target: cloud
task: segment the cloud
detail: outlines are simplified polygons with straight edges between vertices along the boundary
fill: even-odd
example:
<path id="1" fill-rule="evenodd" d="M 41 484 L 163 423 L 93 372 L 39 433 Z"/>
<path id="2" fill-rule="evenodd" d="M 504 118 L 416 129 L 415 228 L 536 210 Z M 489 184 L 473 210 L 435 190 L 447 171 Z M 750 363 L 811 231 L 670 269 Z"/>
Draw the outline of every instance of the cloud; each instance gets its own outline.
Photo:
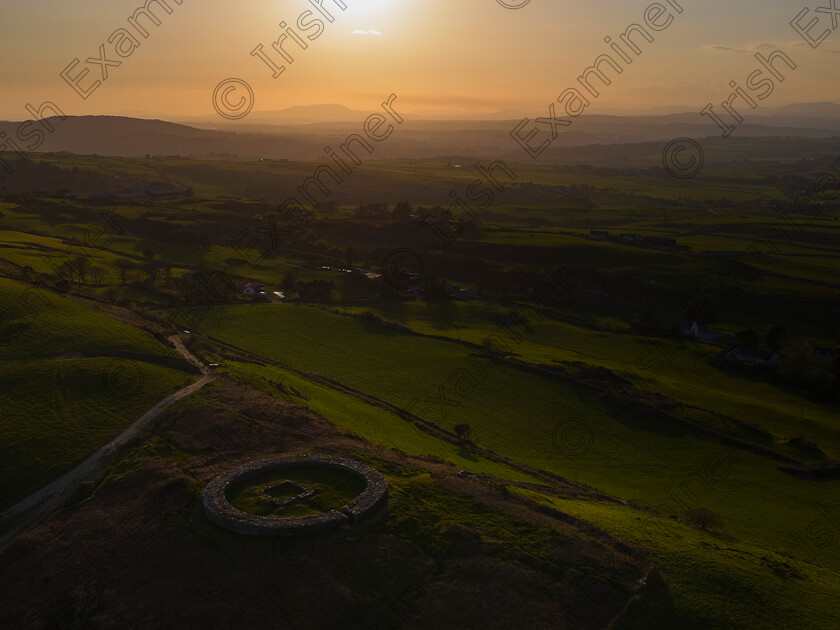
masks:
<path id="1" fill-rule="evenodd" d="M 728 46 L 720 45 L 707 45 L 703 48 L 714 50 L 719 50 L 727 52 L 741 52 L 745 53 L 750 51 L 742 48 L 736 48 Z"/>
<path id="2" fill-rule="evenodd" d="M 743 47 L 739 47 L 723 45 L 706 45 L 702 48 L 709 50 L 717 50 L 725 52 L 729 52 L 753 54 L 762 51 L 768 51 L 783 50 L 796 47 L 804 46 L 806 42 L 798 40 L 783 43 L 753 42 Z"/>

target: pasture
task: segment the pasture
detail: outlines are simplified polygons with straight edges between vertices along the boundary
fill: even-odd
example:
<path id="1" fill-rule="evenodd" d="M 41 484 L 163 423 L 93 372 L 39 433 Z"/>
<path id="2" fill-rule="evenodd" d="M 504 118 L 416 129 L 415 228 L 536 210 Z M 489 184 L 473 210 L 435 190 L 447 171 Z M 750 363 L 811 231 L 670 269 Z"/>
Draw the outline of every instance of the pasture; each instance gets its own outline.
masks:
<path id="1" fill-rule="evenodd" d="M 840 485 L 837 480 L 816 482 L 792 477 L 777 470 L 774 461 L 716 443 L 681 425 L 672 425 L 637 412 L 616 410 L 586 389 L 481 357 L 474 347 L 392 330 L 371 323 L 305 307 L 252 306 L 214 309 L 199 327 L 201 333 L 253 353 L 333 380 L 399 407 L 451 431 L 456 423 L 470 423 L 476 443 L 502 455 L 676 516 L 686 504 L 706 504 L 722 513 L 734 535 L 769 549 L 785 548 L 819 516 L 818 506 L 829 504 Z M 802 549 L 803 558 L 835 569 L 840 566 L 840 550 L 828 548 L 817 556 Z M 399 447 L 401 440 L 382 426 L 384 434 Z"/>

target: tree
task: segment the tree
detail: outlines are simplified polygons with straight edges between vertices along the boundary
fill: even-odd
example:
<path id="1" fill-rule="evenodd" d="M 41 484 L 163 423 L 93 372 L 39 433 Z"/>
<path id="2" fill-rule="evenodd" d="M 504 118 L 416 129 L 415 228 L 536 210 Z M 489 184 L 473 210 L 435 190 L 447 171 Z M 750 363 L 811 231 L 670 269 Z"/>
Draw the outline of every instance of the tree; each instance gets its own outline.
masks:
<path id="1" fill-rule="evenodd" d="M 298 279 L 292 271 L 289 271 L 285 276 L 280 285 L 281 289 L 288 298 L 296 291 L 297 287 Z"/>
<path id="2" fill-rule="evenodd" d="M 144 258 L 141 264 L 142 268 L 148 275 L 151 282 L 155 281 L 157 277 L 159 262 L 154 260 L 154 253 L 149 250 L 143 250 L 143 256 Z"/>
<path id="3" fill-rule="evenodd" d="M 106 272 L 104 268 L 96 266 L 92 266 L 89 270 L 89 274 L 91 278 L 92 283 L 97 287 L 101 286 L 105 276 Z"/>
<path id="4" fill-rule="evenodd" d="M 407 219 L 409 218 L 412 212 L 412 206 L 408 202 L 402 201 L 394 205 L 393 214 L 394 218 L 398 220 Z"/>
<path id="5" fill-rule="evenodd" d="M 65 261 L 53 269 L 56 277 L 68 284 L 75 282 L 75 280 L 77 273 L 75 266 L 69 261 Z"/>
<path id="6" fill-rule="evenodd" d="M 717 529 L 723 527 L 723 520 L 719 513 L 710 508 L 702 506 L 688 508 L 683 511 L 683 517 L 691 524 L 700 528 L 704 531 L 710 528 Z"/>
<path id="7" fill-rule="evenodd" d="M 761 339 L 758 333 L 754 330 L 748 329 L 739 332 L 735 334 L 735 340 L 739 345 L 756 346 L 760 344 Z"/>
<path id="8" fill-rule="evenodd" d="M 472 430 L 469 424 L 457 424 L 454 428 L 459 440 L 459 446 L 462 448 L 470 441 Z"/>
<path id="9" fill-rule="evenodd" d="M 115 263 L 116 268 L 119 270 L 121 283 L 123 287 L 126 283 L 126 278 L 127 272 L 135 268 L 135 263 L 127 259 L 119 258 Z"/>
<path id="10" fill-rule="evenodd" d="M 785 339 L 788 331 L 784 325 L 777 325 L 770 328 L 766 335 L 765 340 L 766 344 L 772 349 L 778 353 L 782 350 L 785 343 Z"/>
<path id="11" fill-rule="evenodd" d="M 90 262 L 87 256 L 77 255 L 71 264 L 78 277 L 78 284 L 80 285 L 85 283 L 86 276 L 90 266 Z"/>

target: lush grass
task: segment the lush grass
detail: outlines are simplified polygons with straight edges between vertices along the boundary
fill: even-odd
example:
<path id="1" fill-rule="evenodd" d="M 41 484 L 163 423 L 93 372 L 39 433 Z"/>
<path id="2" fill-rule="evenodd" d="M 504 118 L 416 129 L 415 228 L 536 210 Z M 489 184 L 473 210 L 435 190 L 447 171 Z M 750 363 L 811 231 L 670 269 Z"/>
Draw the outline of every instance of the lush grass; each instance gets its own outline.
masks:
<path id="1" fill-rule="evenodd" d="M 491 335 L 503 337 L 512 350 L 526 362 L 548 364 L 581 362 L 606 368 L 633 381 L 637 387 L 662 394 L 683 403 L 705 408 L 762 426 L 775 436 L 778 443 L 798 436 L 817 443 L 831 457 L 840 457 L 840 429 L 836 408 L 813 402 L 804 403 L 800 396 L 733 370 L 724 371 L 708 364 L 708 357 L 721 349 L 706 344 L 670 339 L 653 339 L 632 334 L 599 331 L 553 319 L 547 314 L 529 310 L 522 311 L 534 330 L 529 332 L 521 324 L 511 323 L 511 333 L 506 333 L 499 323 L 515 310 L 481 302 L 465 303 L 378 302 L 362 307 L 344 309 L 358 314 L 370 309 L 385 318 L 407 325 L 421 334 L 442 336 L 478 344 Z"/>
<path id="2" fill-rule="evenodd" d="M 113 239 L 105 233 L 93 232 L 95 238 L 79 226 L 65 226 L 62 228 L 50 227 L 49 232 L 61 235 L 61 238 L 45 237 L 24 232 L 0 231 L 0 259 L 5 260 L 19 267 L 32 267 L 32 276 L 43 275 L 57 276 L 60 268 L 65 264 L 73 264 L 76 258 L 80 256 L 86 259 L 90 268 L 97 267 L 104 271 L 99 286 L 117 285 L 121 277 L 114 263 L 122 256 L 97 246 L 91 242 L 94 238 L 101 240 L 101 245 L 113 246 Z M 92 285 L 92 277 L 89 273 L 85 280 L 86 285 Z M 67 242 L 66 238 L 74 238 L 78 244 L 72 245 Z M 141 252 L 126 252 L 136 258 Z"/>
<path id="3" fill-rule="evenodd" d="M 189 378 L 182 372 L 155 365 L 156 361 L 180 357 L 175 350 L 164 345 L 146 332 L 113 319 L 91 308 L 66 298 L 5 279 L 0 279 L 0 400 L 3 411 L 0 421 L 0 500 L 11 504 L 42 486 L 116 436 L 159 400 L 187 382 Z"/>
<path id="4" fill-rule="evenodd" d="M 840 481 L 812 482 L 781 474 L 771 461 L 700 438 L 680 426 L 673 426 L 633 413 L 612 411 L 603 401 L 563 382 L 471 356 L 471 350 L 458 344 L 397 332 L 369 323 L 310 308 L 290 307 L 233 307 L 214 310 L 201 327 L 202 332 L 261 355 L 329 377 L 411 411 L 450 430 L 459 422 L 470 423 L 476 443 L 502 454 L 676 515 L 687 504 L 707 504 L 721 512 L 735 534 L 767 548 L 795 547 L 795 538 L 820 516 L 819 506 L 828 504 L 840 486 Z M 804 558 L 831 567 L 840 566 L 840 549 L 828 548 L 817 554 L 805 547 L 794 550 Z M 392 438 L 399 447 L 401 438 L 397 434 Z M 441 392 L 446 396 L 446 405 L 441 405 Z"/>
<path id="5" fill-rule="evenodd" d="M 147 363 L 101 358 L 28 361 L 8 363 L 0 362 L 0 435 L 0 499 L 8 505 L 15 503 L 61 474 L 118 435 L 159 400 L 186 384 L 189 379 L 184 373 Z"/>
<path id="6" fill-rule="evenodd" d="M 827 569 L 768 550 L 717 532 L 704 532 L 673 519 L 663 518 L 619 505 L 563 499 L 514 488 L 514 492 L 578 517 L 610 531 L 620 539 L 649 549 L 652 561 L 662 573 L 670 587 L 682 628 L 702 630 L 741 628 L 748 629 L 791 628 L 837 628 L 840 618 L 836 603 L 840 588 L 837 571 Z"/>
<path id="7" fill-rule="evenodd" d="M 163 345 L 146 332 L 115 320 L 90 308 L 68 299 L 9 280 L 0 277 L 0 360 L 32 360 L 40 358 L 55 358 L 70 354 L 82 354 L 86 356 L 109 355 L 128 353 L 162 357 L 180 357 L 174 350 Z"/>
<path id="8" fill-rule="evenodd" d="M 388 448 L 396 448 L 410 455 L 434 456 L 439 457 L 471 472 L 491 474 L 499 478 L 519 481 L 536 482 L 540 480 L 510 467 L 464 451 L 455 445 L 432 436 L 385 409 L 368 403 L 354 396 L 304 378 L 293 372 L 272 366 L 264 367 L 242 362 L 227 362 L 219 370 L 259 390 L 286 398 L 291 402 L 304 406 L 321 415 L 338 427 L 363 438 L 368 442 Z M 294 394 L 279 394 L 272 383 L 279 382 Z"/>

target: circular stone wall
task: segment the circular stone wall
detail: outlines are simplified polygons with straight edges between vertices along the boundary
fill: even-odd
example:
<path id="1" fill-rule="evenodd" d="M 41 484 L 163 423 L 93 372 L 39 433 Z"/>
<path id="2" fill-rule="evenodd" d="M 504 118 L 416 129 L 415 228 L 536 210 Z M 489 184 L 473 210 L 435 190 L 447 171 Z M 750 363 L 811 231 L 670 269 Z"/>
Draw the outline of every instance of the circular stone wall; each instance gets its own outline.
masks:
<path id="1" fill-rule="evenodd" d="M 330 456 L 305 455 L 272 459 L 248 463 L 221 474 L 208 484 L 203 495 L 203 505 L 208 518 L 216 524 L 242 534 L 255 535 L 290 534 L 331 529 L 350 524 L 382 504 L 386 497 L 387 485 L 383 475 L 378 471 L 360 462 Z M 316 501 L 318 493 L 299 479 L 313 473 L 330 471 L 350 476 L 362 491 L 348 504 L 328 509 L 319 514 L 283 516 L 284 511 L 289 513 L 310 511 L 307 505 Z M 261 503 L 264 511 L 277 514 L 261 515 L 233 506 L 230 495 L 249 497 Z M 261 481 L 263 486 L 249 493 L 248 483 Z M 247 505 L 247 498 L 238 498 L 233 501 L 242 506 Z M 338 493 L 324 500 L 336 501 Z M 283 479 L 286 470 L 290 479 Z"/>

